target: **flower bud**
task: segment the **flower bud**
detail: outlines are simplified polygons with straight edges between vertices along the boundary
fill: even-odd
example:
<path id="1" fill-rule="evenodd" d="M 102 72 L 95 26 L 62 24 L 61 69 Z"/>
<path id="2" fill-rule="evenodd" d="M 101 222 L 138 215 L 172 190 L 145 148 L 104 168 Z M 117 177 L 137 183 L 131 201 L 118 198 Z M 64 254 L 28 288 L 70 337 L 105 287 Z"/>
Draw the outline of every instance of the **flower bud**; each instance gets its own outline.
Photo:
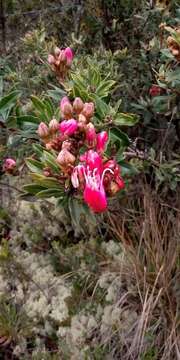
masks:
<path id="1" fill-rule="evenodd" d="M 59 47 L 55 47 L 54 52 L 55 56 L 59 57 L 58 56 L 60 55 L 61 51 Z"/>
<path id="2" fill-rule="evenodd" d="M 73 109 L 71 104 L 67 102 L 66 102 L 63 107 L 63 111 L 62 114 L 65 119 L 69 119 L 72 118 L 73 113 Z"/>
<path id="3" fill-rule="evenodd" d="M 94 115 L 94 103 L 92 102 L 88 102 L 90 103 L 85 103 L 83 108 L 82 113 L 85 117 L 89 119 L 90 118 Z"/>
<path id="4" fill-rule="evenodd" d="M 56 133 L 59 129 L 59 123 L 58 122 L 55 118 L 51 120 L 49 124 L 49 129 L 51 134 L 52 134 Z"/>
<path id="5" fill-rule="evenodd" d="M 70 105 L 70 102 L 67 96 L 65 96 L 61 99 L 60 104 L 60 109 L 63 113 L 63 108 L 65 103 L 69 103 Z"/>
<path id="6" fill-rule="evenodd" d="M 66 51 L 62 50 L 61 51 L 58 58 L 61 63 L 66 63 L 67 59 L 65 53 L 65 52 Z"/>
<path id="7" fill-rule="evenodd" d="M 74 56 L 71 48 L 69 47 L 67 47 L 64 51 L 65 56 L 67 60 L 67 66 L 70 67 L 72 63 L 73 58 Z"/>
<path id="8" fill-rule="evenodd" d="M 79 122 L 78 120 L 78 126 L 81 131 L 85 130 L 87 122 L 87 120 L 85 116 L 81 114 L 80 114 L 78 118 Z"/>
<path id="9" fill-rule="evenodd" d="M 90 123 L 86 125 L 86 139 L 88 146 L 93 147 L 96 145 L 96 139 L 97 137 L 94 125 L 91 123 Z"/>
<path id="10" fill-rule="evenodd" d="M 44 122 L 41 122 L 38 127 L 38 128 L 37 132 L 40 138 L 47 138 L 49 134 L 49 130 L 47 126 Z"/>
<path id="11" fill-rule="evenodd" d="M 60 123 L 59 128 L 60 132 L 64 135 L 70 136 L 74 134 L 78 127 L 77 121 L 74 119 L 68 119 L 70 120 L 65 120 Z"/>
<path id="12" fill-rule="evenodd" d="M 12 173 L 16 167 L 16 162 L 15 160 L 11 158 L 7 158 L 7 160 L 6 158 L 3 164 L 3 171 L 7 172 L 8 173 Z"/>
<path id="13" fill-rule="evenodd" d="M 49 143 L 45 143 L 47 144 L 45 145 L 47 150 L 51 150 L 53 147 L 53 143 L 51 142 L 47 142 Z"/>
<path id="14" fill-rule="evenodd" d="M 48 57 L 48 62 L 51 66 L 52 65 L 55 63 L 55 59 L 53 55 L 49 54 Z"/>
<path id="15" fill-rule="evenodd" d="M 66 149 L 62 149 L 64 150 L 61 150 L 56 160 L 59 165 L 63 167 L 67 167 L 69 165 L 75 164 L 74 163 L 76 159 L 75 156 Z"/>
<path id="16" fill-rule="evenodd" d="M 85 179 L 85 175 L 84 177 L 85 171 L 85 166 L 80 164 L 76 166 L 75 166 L 71 175 L 71 181 L 74 188 L 78 188 L 80 185 L 84 185 Z"/>
<path id="17" fill-rule="evenodd" d="M 73 111 L 74 109 L 75 113 L 80 114 L 83 109 L 84 105 L 83 101 L 80 99 L 82 98 L 76 97 L 73 103 Z"/>
<path id="18" fill-rule="evenodd" d="M 97 135 L 97 145 L 96 150 L 99 152 L 103 153 L 105 151 L 107 142 L 108 140 L 108 133 L 105 131 L 103 131 Z"/>
<path id="19" fill-rule="evenodd" d="M 62 149 L 65 149 L 70 150 L 71 148 L 71 142 L 67 140 L 66 140 L 64 141 L 63 141 L 62 145 Z"/>

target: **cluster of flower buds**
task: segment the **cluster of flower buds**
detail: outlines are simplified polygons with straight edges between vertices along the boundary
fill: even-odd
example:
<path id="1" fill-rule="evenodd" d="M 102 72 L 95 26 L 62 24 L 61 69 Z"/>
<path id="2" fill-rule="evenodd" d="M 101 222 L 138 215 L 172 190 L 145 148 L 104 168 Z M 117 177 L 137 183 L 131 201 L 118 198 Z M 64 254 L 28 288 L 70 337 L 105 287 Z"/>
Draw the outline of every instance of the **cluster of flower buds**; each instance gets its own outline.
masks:
<path id="1" fill-rule="evenodd" d="M 85 201 L 94 212 L 101 212 L 107 210 L 107 196 L 113 196 L 124 187 L 124 182 L 120 174 L 120 167 L 114 159 L 108 159 L 104 153 L 108 142 L 108 133 L 104 131 L 97 133 L 92 120 L 94 113 L 94 102 L 84 103 L 80 98 L 76 98 L 72 104 L 67 96 L 60 101 L 60 107 L 62 119 L 59 124 L 54 118 L 49 124 L 49 127 L 43 123 L 39 124 L 38 133 L 42 141 L 44 142 L 47 149 L 53 149 L 57 151 L 57 162 L 60 168 L 60 175 L 58 179 L 63 181 L 65 187 L 68 185 L 71 189 L 82 194 Z M 45 170 L 44 174 L 47 176 L 57 176 Z"/>
<path id="2" fill-rule="evenodd" d="M 48 58 L 48 62 L 50 65 L 52 69 L 56 74 L 57 78 L 61 81 L 63 81 L 65 78 L 71 66 L 73 58 L 73 53 L 71 49 L 72 48 L 67 47 L 67 48 L 61 50 L 60 48 L 56 47 L 54 51 L 54 54 L 49 54 Z"/>
<path id="3" fill-rule="evenodd" d="M 10 158 L 6 158 L 3 164 L 3 171 L 9 174 L 14 174 L 16 170 L 16 161 L 14 159 Z"/>

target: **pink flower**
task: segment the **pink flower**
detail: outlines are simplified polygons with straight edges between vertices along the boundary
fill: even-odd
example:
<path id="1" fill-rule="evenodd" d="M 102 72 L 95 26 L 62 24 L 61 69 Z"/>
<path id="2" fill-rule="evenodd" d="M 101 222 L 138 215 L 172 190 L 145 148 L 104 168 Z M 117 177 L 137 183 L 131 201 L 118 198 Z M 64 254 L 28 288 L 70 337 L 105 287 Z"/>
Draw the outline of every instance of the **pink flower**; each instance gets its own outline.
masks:
<path id="1" fill-rule="evenodd" d="M 7 160 L 6 158 L 3 164 L 3 171 L 7 172 L 12 173 L 16 166 L 16 162 L 15 160 L 11 158 L 7 158 Z"/>
<path id="2" fill-rule="evenodd" d="M 67 47 L 64 51 L 67 61 L 67 65 L 70 66 L 71 66 L 73 58 L 74 57 L 72 49 L 69 47 Z"/>
<path id="3" fill-rule="evenodd" d="M 77 121 L 74 119 L 68 119 L 70 120 L 65 120 L 61 122 L 59 126 L 60 132 L 64 135 L 70 136 L 74 134 L 78 127 Z"/>
<path id="4" fill-rule="evenodd" d="M 96 144 L 96 133 L 94 125 L 91 123 L 89 123 L 86 127 L 86 141 L 89 147 L 94 147 Z"/>
<path id="5" fill-rule="evenodd" d="M 108 139 L 108 133 L 105 131 L 103 131 L 97 134 L 97 143 L 96 150 L 99 152 L 104 152 L 105 150 Z"/>
<path id="6" fill-rule="evenodd" d="M 94 212 L 99 213 L 105 211 L 107 208 L 107 200 L 103 184 L 103 175 L 105 174 L 100 175 L 98 169 L 94 169 L 93 171 L 88 169 L 86 174 L 85 175 L 86 183 L 83 196 L 84 196 L 84 200 L 88 205 Z"/>
<path id="7" fill-rule="evenodd" d="M 76 166 L 75 166 L 71 175 L 71 181 L 74 188 L 78 188 L 82 185 L 84 185 L 85 177 L 85 166 L 81 164 L 80 164 Z"/>
<path id="8" fill-rule="evenodd" d="M 89 150 L 82 155 L 80 157 L 80 161 L 82 161 L 86 163 L 86 166 L 88 166 L 90 170 L 98 169 L 98 170 L 101 174 L 103 170 L 103 164 L 102 159 L 99 154 L 95 151 L 91 149 L 92 150 Z"/>

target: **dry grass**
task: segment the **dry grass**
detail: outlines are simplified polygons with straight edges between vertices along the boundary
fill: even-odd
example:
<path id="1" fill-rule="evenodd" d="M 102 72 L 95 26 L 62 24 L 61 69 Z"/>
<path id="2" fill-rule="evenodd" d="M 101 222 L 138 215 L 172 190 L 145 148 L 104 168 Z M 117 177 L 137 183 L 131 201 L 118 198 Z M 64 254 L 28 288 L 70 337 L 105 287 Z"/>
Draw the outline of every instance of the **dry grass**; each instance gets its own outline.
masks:
<path id="1" fill-rule="evenodd" d="M 157 194 L 154 195 L 149 187 L 145 186 L 138 200 L 129 198 L 127 206 L 116 213 L 109 215 L 109 220 L 112 232 L 121 243 L 125 250 L 125 254 L 129 261 L 120 269 L 124 284 L 130 286 L 133 290 L 129 296 L 127 291 L 126 303 L 122 307 L 130 308 L 134 307 L 138 315 L 137 319 L 125 340 L 120 337 L 120 347 L 119 351 L 120 357 L 114 357 L 123 360 L 148 359 L 169 360 L 180 359 L 180 345 L 178 337 L 178 331 L 180 327 L 179 315 L 180 301 L 180 279 L 179 254 L 180 212 L 177 207 L 166 206 L 158 199 Z M 118 302 L 121 303 L 121 297 Z"/>

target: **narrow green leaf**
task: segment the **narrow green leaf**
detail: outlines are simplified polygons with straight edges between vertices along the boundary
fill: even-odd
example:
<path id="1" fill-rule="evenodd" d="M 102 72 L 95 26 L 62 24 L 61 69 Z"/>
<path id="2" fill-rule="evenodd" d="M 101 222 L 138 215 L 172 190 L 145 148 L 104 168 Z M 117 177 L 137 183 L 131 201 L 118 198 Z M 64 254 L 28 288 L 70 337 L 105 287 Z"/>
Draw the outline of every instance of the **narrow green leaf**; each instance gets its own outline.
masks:
<path id="1" fill-rule="evenodd" d="M 46 164 L 48 166 L 56 173 L 59 173 L 60 171 L 60 169 L 56 161 L 56 157 L 54 156 L 50 153 L 46 151 L 43 152 L 43 157 Z"/>
<path id="2" fill-rule="evenodd" d="M 31 171 L 34 173 L 42 174 L 42 169 L 43 171 L 44 166 L 41 162 L 34 159 L 27 159 L 26 162 L 26 164 L 30 170 Z"/>
<path id="3" fill-rule="evenodd" d="M 12 108 L 15 104 L 17 100 L 20 95 L 20 92 L 18 91 L 14 91 L 9 94 L 5 96 L 0 99 L 0 113 L 2 113 L 8 110 L 12 109 Z"/>
<path id="4" fill-rule="evenodd" d="M 64 193 L 63 193 L 61 189 L 52 188 L 50 189 L 43 190 L 36 194 L 37 197 L 42 198 L 46 198 L 53 197 L 58 198 L 62 197 Z"/>
<path id="5" fill-rule="evenodd" d="M 113 123 L 116 125 L 121 126 L 134 126 L 139 120 L 139 116 L 135 114 L 127 113 L 117 113 L 115 118 L 114 119 Z"/>
<path id="6" fill-rule="evenodd" d="M 45 189 L 44 187 L 38 184 L 28 184 L 23 186 L 23 190 L 27 193 L 29 193 L 35 195 L 39 192 Z"/>

